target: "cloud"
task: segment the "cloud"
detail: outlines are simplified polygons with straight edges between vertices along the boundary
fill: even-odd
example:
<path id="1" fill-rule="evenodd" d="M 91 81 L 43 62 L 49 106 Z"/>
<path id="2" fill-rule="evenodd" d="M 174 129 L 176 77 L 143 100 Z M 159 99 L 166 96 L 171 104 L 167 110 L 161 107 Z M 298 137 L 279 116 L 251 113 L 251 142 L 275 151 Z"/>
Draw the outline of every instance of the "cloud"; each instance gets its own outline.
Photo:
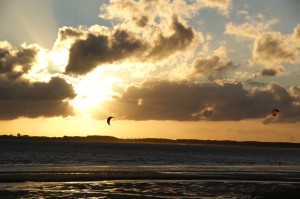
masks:
<path id="1" fill-rule="evenodd" d="M 72 46 L 70 50 L 69 61 L 66 67 L 66 73 L 84 74 L 90 71 L 99 65 L 103 64 L 112 63 L 116 61 L 135 56 L 139 53 L 141 53 L 144 45 L 141 41 L 132 34 L 124 30 L 116 30 L 111 36 L 101 35 L 88 34 L 87 38 L 83 40 L 79 40 L 75 42 Z"/>
<path id="2" fill-rule="evenodd" d="M 219 78 L 223 78 L 228 70 L 233 69 L 237 67 L 232 61 L 223 60 L 218 56 L 213 56 L 211 57 L 206 59 L 202 59 L 198 58 L 194 60 L 192 66 L 194 70 L 193 75 L 196 76 L 199 74 L 201 75 L 205 75 L 211 80 Z"/>
<path id="3" fill-rule="evenodd" d="M 58 35 L 58 39 L 61 41 L 66 40 L 72 38 L 79 38 L 84 35 L 85 29 L 84 27 L 75 28 L 73 27 L 63 27 L 59 29 Z"/>
<path id="4" fill-rule="evenodd" d="M 254 47 L 252 53 L 252 58 L 251 60 L 252 64 L 274 65 L 282 62 L 286 62 L 295 63 L 297 60 L 297 55 L 293 48 L 290 48 L 285 38 L 282 37 L 280 33 L 267 33 L 269 34 L 264 34 L 260 36 L 256 39 L 254 43 Z"/>
<path id="5" fill-rule="evenodd" d="M 133 19 L 137 25 L 137 26 L 141 27 L 145 27 L 147 24 L 149 20 L 149 19 L 146 15 L 142 15 L 142 16 L 134 18 Z"/>
<path id="6" fill-rule="evenodd" d="M 231 0 L 197 0 L 192 2 L 188 2 L 184 0 L 177 0 L 173 1 L 167 0 L 142 0 L 138 1 L 128 0 L 115 0 L 101 6 L 99 17 L 110 20 L 117 19 L 124 22 L 134 24 L 141 27 L 145 27 L 145 24 L 152 25 L 156 23 L 158 18 L 162 20 L 170 17 L 175 14 L 183 18 L 190 18 L 197 13 L 202 9 L 206 8 L 217 9 L 223 14 L 228 14 L 231 6 Z M 142 26 L 138 22 L 143 21 Z"/>
<path id="7" fill-rule="evenodd" d="M 170 26 L 172 34 L 168 36 L 163 36 L 165 34 L 159 33 L 151 39 L 152 42 L 145 40 L 132 32 L 124 29 L 117 29 L 109 33 L 102 34 L 99 31 L 97 35 L 94 33 L 88 33 L 86 38 L 76 40 L 70 49 L 69 61 L 66 67 L 66 73 L 81 74 L 86 74 L 98 66 L 98 65 L 116 63 L 120 61 L 133 60 L 142 62 L 146 60 L 147 62 L 151 61 L 156 62 L 172 55 L 190 45 L 194 37 L 193 31 L 191 27 L 186 27 L 178 21 L 178 18 L 174 15 L 171 27 Z"/>
<path id="8" fill-rule="evenodd" d="M 296 39 L 300 39 L 300 24 L 298 24 L 294 29 L 293 33 L 293 37 Z"/>
<path id="9" fill-rule="evenodd" d="M 248 74 L 250 73 L 245 73 L 249 75 L 248 76 L 247 81 L 246 79 L 245 83 L 251 86 L 262 87 L 267 85 L 267 83 L 259 81 L 257 81 L 254 79 L 261 77 L 273 77 L 278 75 L 279 74 L 284 72 L 284 69 L 281 67 L 277 67 L 279 68 L 265 68 L 260 71 L 258 71 L 254 73 L 251 75 Z M 246 74 L 245 77 L 247 77 Z"/>
<path id="10" fill-rule="evenodd" d="M 157 40 L 153 43 L 155 44 L 151 50 L 150 49 L 149 57 L 153 59 L 161 59 L 170 55 L 175 52 L 180 50 L 184 50 L 192 41 L 194 37 L 194 33 L 191 27 L 186 27 L 181 23 L 178 20 L 177 16 L 173 16 L 172 28 L 173 32 L 170 36 L 164 36 L 161 34 L 159 35 Z"/>
<path id="11" fill-rule="evenodd" d="M 110 1 L 109 4 L 103 4 L 100 8 L 100 12 L 99 17 L 110 20 L 117 19 L 138 27 L 144 27 L 155 20 L 155 16 L 152 14 L 156 11 L 155 7 L 156 8 L 160 7 L 158 5 L 162 3 L 162 2 L 154 0 L 146 1 L 142 0 L 142 1 L 120 0 L 116 0 L 114 1 Z"/>
<path id="12" fill-rule="evenodd" d="M 0 42 L 0 74 L 10 73 L 11 75 L 13 74 L 17 75 L 18 74 L 20 75 L 27 72 L 31 69 L 33 63 L 35 62 L 37 53 L 39 51 L 39 47 L 36 45 L 28 45 L 24 44 L 20 47 L 16 49 L 13 49 L 11 45 L 8 42 L 4 41 Z"/>
<path id="13" fill-rule="evenodd" d="M 300 121 L 300 112 L 299 99 L 284 88 L 275 83 L 272 83 L 261 89 L 255 88 L 251 90 L 244 89 L 242 83 L 238 82 L 223 82 L 218 83 L 214 82 L 206 83 L 193 83 L 185 81 L 176 82 L 172 82 L 164 80 L 150 80 L 142 84 L 129 87 L 122 95 L 109 102 L 106 102 L 105 106 L 110 107 L 113 115 L 121 119 L 136 120 L 166 120 L 189 121 L 207 120 L 214 121 L 237 121 L 247 119 L 263 119 L 269 116 L 274 107 L 280 109 L 280 114 L 276 122 L 295 122 Z M 294 88 L 294 94 L 296 89 Z"/>
<path id="14" fill-rule="evenodd" d="M 20 78 L 12 80 L 2 77 L 0 80 L 0 94 L 1 92 L 0 101 L 0 120 L 6 120 L 15 119 L 21 117 L 25 117 L 34 118 L 44 116 L 42 117 L 64 116 L 73 115 L 73 109 L 66 100 L 76 97 L 74 91 L 71 85 L 69 84 L 63 79 L 59 77 L 54 77 L 48 82 L 37 82 L 31 83 L 27 80 Z"/>
<path id="15" fill-rule="evenodd" d="M 66 80 L 61 77 L 56 76 L 50 77 L 50 81 L 46 82 L 37 81 L 29 78 L 30 75 L 35 68 L 38 61 L 38 56 L 42 48 L 35 44 L 29 45 L 23 44 L 17 48 L 13 48 L 7 41 L 1 41 L 0 46 L 0 120 L 7 120 L 16 119 L 22 117 L 34 118 L 39 117 L 48 117 L 73 115 L 73 108 L 69 105 L 68 100 L 74 98 L 76 94 L 73 89 L 72 85 L 67 83 Z"/>
<path id="16" fill-rule="evenodd" d="M 276 122 L 285 123 L 299 122 L 300 118 L 300 107 L 299 98 L 295 97 L 293 92 L 292 92 L 295 87 L 294 86 L 287 90 L 285 88 L 281 87 L 278 84 L 272 83 L 268 86 L 268 88 L 273 95 L 274 93 L 274 99 L 276 103 L 275 105 L 274 103 L 274 108 L 276 108 L 280 110 L 278 117 L 278 118 L 275 119 L 270 121 L 268 118 L 270 117 L 266 117 L 264 123 Z"/>
<path id="17" fill-rule="evenodd" d="M 194 17 L 197 12 L 204 8 L 210 8 L 217 9 L 224 14 L 227 14 L 231 5 L 231 0 L 221 0 L 223 1 L 209 0 L 190 2 L 181 0 L 171 1 L 143 0 L 139 1 L 125 0 L 115 0 L 101 6 L 99 17 L 118 23 L 110 29 L 91 28 L 87 29 L 80 27 L 82 29 L 66 28 L 60 29 L 59 35 L 61 41 L 71 37 L 73 42 L 70 47 L 69 60 L 65 70 L 65 73 L 83 75 L 91 71 L 101 65 L 124 62 L 158 62 L 175 55 L 190 46 L 193 42 L 197 42 L 198 35 L 202 35 L 188 25 L 187 19 Z"/>
<path id="18" fill-rule="evenodd" d="M 265 82 L 267 81 L 262 81 L 262 78 L 260 77 L 273 77 L 283 73 L 284 71 L 285 70 L 281 67 L 276 67 L 278 68 L 264 68 L 261 70 L 251 74 L 251 76 L 248 72 L 248 77 L 244 76 L 247 78 L 245 82 L 247 84 L 251 86 L 257 87 L 261 87 L 266 86 L 269 84 Z M 261 80 L 256 80 L 257 78 Z"/>
<path id="19" fill-rule="evenodd" d="M 268 20 L 267 21 L 263 15 L 259 14 L 255 16 L 249 16 L 247 13 L 245 19 L 247 22 L 237 25 L 231 22 L 227 24 L 226 24 L 224 33 L 227 34 L 236 36 L 239 38 L 243 37 L 247 38 L 254 39 L 262 34 L 262 33 L 270 31 L 271 27 L 276 24 L 278 23 L 278 19 L 274 18 Z"/>
<path id="20" fill-rule="evenodd" d="M 260 72 L 262 76 L 275 76 L 279 73 L 284 71 L 283 70 L 282 68 L 276 69 L 270 68 L 266 68 L 264 69 Z"/>
<path id="21" fill-rule="evenodd" d="M 292 86 L 290 89 L 290 91 L 291 95 L 297 98 L 298 99 L 300 99 L 300 86 Z"/>
<path id="22" fill-rule="evenodd" d="M 208 7 L 212 8 L 216 8 L 220 10 L 220 11 L 226 15 L 228 14 L 231 7 L 231 5 L 232 1 L 230 0 L 205 0 L 203 1 L 199 0 L 197 1 L 200 5 L 203 4 Z"/>
<path id="23" fill-rule="evenodd" d="M 272 69 L 264 69 L 261 71 L 261 75 L 264 76 L 276 76 L 277 72 L 276 70 Z"/>
<path id="24" fill-rule="evenodd" d="M 267 84 L 267 83 L 256 81 L 252 78 L 248 79 L 244 82 L 247 84 L 251 86 L 260 87 L 268 85 Z"/>
<path id="25" fill-rule="evenodd" d="M 220 47 L 212 51 L 211 52 L 208 48 L 206 53 L 204 53 L 205 55 L 201 55 L 201 56 L 194 59 L 192 65 L 192 72 L 191 76 L 192 78 L 200 76 L 205 76 L 210 80 L 220 79 L 225 78 L 226 72 L 230 70 L 232 70 L 238 67 L 238 65 L 234 64 L 232 61 L 228 60 L 227 53 L 228 49 L 226 47 L 223 43 Z M 203 54 L 203 51 L 201 53 Z"/>
<path id="26" fill-rule="evenodd" d="M 236 36 L 238 39 L 243 38 L 249 38 L 253 40 L 252 56 L 249 60 L 249 66 L 260 65 L 271 67 L 280 66 L 284 63 L 290 63 L 294 64 L 299 63 L 299 42 L 297 38 L 299 38 L 300 26 L 298 25 L 295 27 L 293 33 L 288 35 L 284 35 L 279 32 L 272 31 L 271 26 L 278 23 L 278 19 L 274 18 L 267 20 L 265 18 L 261 13 L 256 16 L 252 16 L 246 15 L 245 19 L 247 22 L 237 25 L 231 22 L 226 25 L 224 33 Z"/>

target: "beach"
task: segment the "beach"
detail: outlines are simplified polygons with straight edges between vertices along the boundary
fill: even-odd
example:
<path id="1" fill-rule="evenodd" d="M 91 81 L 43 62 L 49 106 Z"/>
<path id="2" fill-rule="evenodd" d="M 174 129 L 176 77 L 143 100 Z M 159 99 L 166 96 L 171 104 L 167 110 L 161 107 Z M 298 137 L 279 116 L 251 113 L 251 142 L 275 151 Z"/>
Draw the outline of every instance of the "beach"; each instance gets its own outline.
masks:
<path id="1" fill-rule="evenodd" d="M 243 198 L 253 196 L 257 193 L 261 193 L 275 190 L 296 188 L 300 188 L 300 172 L 298 168 L 284 167 L 277 168 L 261 167 L 236 167 L 232 168 L 220 167 L 194 167 L 187 170 L 182 167 L 134 167 L 132 166 L 128 168 L 104 167 L 99 168 L 95 167 L 92 171 L 81 167 L 71 171 L 70 168 L 50 171 L 22 171 L 2 172 L 0 175 L 0 196 L 6 198 L 32 198 L 36 197 L 49 198 L 66 198 L 70 197 L 77 198 L 236 198 L 238 197 Z"/>
<path id="2" fill-rule="evenodd" d="M 185 180 L 110 180 L 108 181 L 94 181 L 72 182 L 38 182 L 15 183 L 10 185 L 10 188 L 5 187 L 3 184 L 0 193 L 2 198 L 85 198 L 248 198 L 256 193 L 295 187 L 299 187 L 299 185 L 284 183 L 284 184 L 257 182 L 224 181 L 207 181 Z"/>
<path id="3" fill-rule="evenodd" d="M 156 144 L 136 143 L 95 143 L 73 142 L 35 141 L 3 141 L 0 146 L 2 151 L 0 158 L 0 198 L 175 198 L 259 198 L 258 194 L 290 189 L 299 189 L 300 183 L 300 148 L 294 148 L 209 145 Z"/>

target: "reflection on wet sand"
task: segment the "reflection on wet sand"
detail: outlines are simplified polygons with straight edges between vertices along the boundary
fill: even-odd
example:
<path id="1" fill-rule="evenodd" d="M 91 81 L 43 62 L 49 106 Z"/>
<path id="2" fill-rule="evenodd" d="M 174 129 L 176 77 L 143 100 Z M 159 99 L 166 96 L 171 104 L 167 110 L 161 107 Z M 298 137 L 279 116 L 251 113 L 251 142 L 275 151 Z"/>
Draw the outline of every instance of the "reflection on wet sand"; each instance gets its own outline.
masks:
<path id="1" fill-rule="evenodd" d="M 299 184 L 292 183 L 260 182 L 232 181 L 227 181 L 177 180 L 113 180 L 109 181 L 85 182 L 33 182 L 2 184 L 0 185 L 1 189 L 0 193 L 2 197 L 6 196 L 24 198 L 219 198 L 234 198 L 250 196 L 257 192 L 269 191 L 281 189 L 288 187 L 299 187 Z"/>

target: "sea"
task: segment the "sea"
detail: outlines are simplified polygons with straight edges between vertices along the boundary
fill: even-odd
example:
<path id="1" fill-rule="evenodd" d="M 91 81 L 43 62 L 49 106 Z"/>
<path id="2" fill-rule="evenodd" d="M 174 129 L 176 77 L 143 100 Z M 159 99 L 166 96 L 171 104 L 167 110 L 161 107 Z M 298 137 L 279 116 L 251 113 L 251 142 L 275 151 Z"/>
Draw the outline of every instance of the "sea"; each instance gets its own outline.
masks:
<path id="1" fill-rule="evenodd" d="M 281 189 L 300 188 L 300 148 L 276 147 L 236 146 L 220 145 L 192 144 L 142 143 L 98 142 L 81 142 L 42 140 L 19 140 L 0 140 L 0 198 L 258 198 L 259 194 Z"/>

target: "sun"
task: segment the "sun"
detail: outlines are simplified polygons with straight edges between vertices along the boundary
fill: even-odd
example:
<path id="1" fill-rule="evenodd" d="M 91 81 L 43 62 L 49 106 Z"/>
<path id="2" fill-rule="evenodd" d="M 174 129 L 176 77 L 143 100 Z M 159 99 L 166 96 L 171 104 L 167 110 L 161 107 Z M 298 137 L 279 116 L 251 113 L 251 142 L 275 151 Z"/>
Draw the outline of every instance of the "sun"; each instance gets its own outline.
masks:
<path id="1" fill-rule="evenodd" d="M 77 95 L 74 99 L 70 101 L 70 103 L 75 109 L 78 113 L 85 115 L 89 115 L 96 107 L 100 105 L 104 102 L 111 99 L 115 93 L 114 92 L 112 86 L 120 81 L 120 79 L 110 76 L 104 76 L 101 72 L 101 70 L 97 70 L 94 72 L 90 73 L 83 77 L 77 80 L 77 84 L 75 82 L 74 89 Z"/>

